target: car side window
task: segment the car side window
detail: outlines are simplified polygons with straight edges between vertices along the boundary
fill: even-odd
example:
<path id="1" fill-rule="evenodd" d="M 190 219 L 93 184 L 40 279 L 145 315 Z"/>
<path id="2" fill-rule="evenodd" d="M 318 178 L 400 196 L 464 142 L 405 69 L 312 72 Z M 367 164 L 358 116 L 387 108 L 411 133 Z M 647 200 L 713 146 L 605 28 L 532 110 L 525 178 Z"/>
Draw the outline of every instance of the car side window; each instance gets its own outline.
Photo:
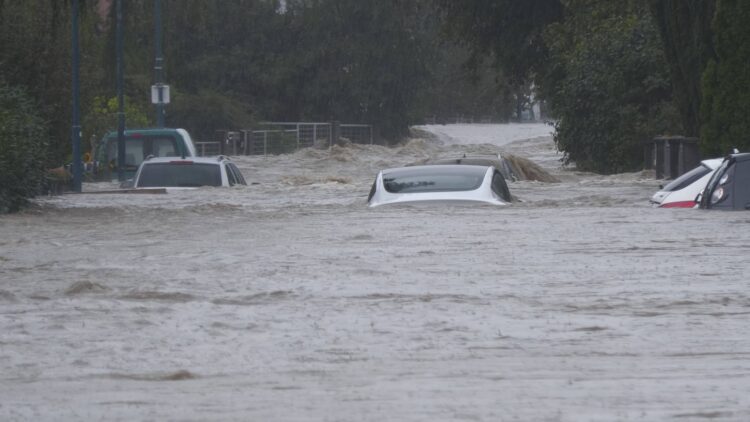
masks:
<path id="1" fill-rule="evenodd" d="M 498 171 L 495 171 L 492 182 L 492 190 L 499 196 L 506 201 L 511 202 L 511 196 L 508 188 L 504 178 Z"/>
<path id="2" fill-rule="evenodd" d="M 369 193 L 367 201 L 370 202 L 375 194 L 376 193 L 377 179 L 372 185 L 371 189 Z"/>
<path id="3" fill-rule="evenodd" d="M 225 167 L 229 186 L 233 186 L 237 183 L 235 175 L 229 164 L 228 163 Z"/>
<path id="4" fill-rule="evenodd" d="M 238 168 L 232 163 L 228 163 L 228 167 L 234 174 L 236 180 L 238 184 L 243 185 L 247 185 L 247 184 L 242 174 Z"/>

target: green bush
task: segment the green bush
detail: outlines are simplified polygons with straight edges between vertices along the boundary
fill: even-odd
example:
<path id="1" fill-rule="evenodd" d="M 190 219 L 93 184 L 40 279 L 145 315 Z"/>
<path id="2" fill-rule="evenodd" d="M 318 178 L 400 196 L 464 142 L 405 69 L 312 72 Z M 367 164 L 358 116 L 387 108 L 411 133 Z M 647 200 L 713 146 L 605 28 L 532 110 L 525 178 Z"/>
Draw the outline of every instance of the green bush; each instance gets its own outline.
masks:
<path id="1" fill-rule="evenodd" d="M 716 59 L 710 60 L 703 76 L 703 92 L 704 98 L 701 107 L 703 124 L 701 132 L 702 151 L 709 156 L 723 155 L 729 153 L 732 148 L 737 148 L 742 152 L 750 152 L 750 117 L 747 112 L 750 107 L 750 74 L 747 70 L 750 50 L 750 2 L 736 0 L 720 0 L 714 22 Z"/>
<path id="2" fill-rule="evenodd" d="M 558 76 L 548 97 L 557 121 L 555 138 L 558 148 L 565 153 L 565 160 L 576 163 L 578 169 L 607 174 L 639 169 L 643 163 L 642 142 L 657 135 L 673 133 L 679 125 L 678 115 L 671 101 L 669 76 L 655 27 L 645 11 L 617 6 L 626 10 L 596 10 L 603 14 L 594 21 L 588 11 L 560 25 L 553 25 L 547 34 L 552 48 L 553 68 Z"/>
<path id="3" fill-rule="evenodd" d="M 35 196 L 39 191 L 44 181 L 47 145 L 46 136 L 46 125 L 39 116 L 39 112 L 26 92 L 19 88 L 11 87 L 0 81 L 0 213 L 16 212 L 28 203 L 28 199 Z"/>

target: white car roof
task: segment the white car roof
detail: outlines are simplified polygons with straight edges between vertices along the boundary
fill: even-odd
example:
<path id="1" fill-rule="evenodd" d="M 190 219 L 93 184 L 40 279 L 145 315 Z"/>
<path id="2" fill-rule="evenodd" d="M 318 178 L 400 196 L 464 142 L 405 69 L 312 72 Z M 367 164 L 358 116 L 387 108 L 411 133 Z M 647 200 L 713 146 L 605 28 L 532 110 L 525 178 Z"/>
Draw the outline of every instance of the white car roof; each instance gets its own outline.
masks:
<path id="1" fill-rule="evenodd" d="M 703 164 L 707 166 L 711 169 L 715 169 L 719 167 L 723 161 L 725 159 L 723 158 L 717 158 L 713 159 L 709 159 L 701 161 L 701 164 Z"/>
<path id="2" fill-rule="evenodd" d="M 422 165 L 392 168 L 382 170 L 384 175 L 397 172 L 406 174 L 413 173 L 421 173 L 427 171 L 437 170 L 441 172 L 485 172 L 491 166 L 478 165 L 448 164 L 444 164 L 440 165 Z"/>
<path id="3" fill-rule="evenodd" d="M 376 179 L 371 195 L 368 199 L 369 207 L 387 204 L 425 202 L 459 202 L 488 203 L 496 205 L 507 205 L 507 201 L 501 199 L 492 192 L 491 183 L 493 175 L 493 166 L 468 165 L 422 165 L 385 169 L 381 171 Z M 477 181 L 476 185 L 471 184 L 464 187 L 444 190 L 440 189 L 425 191 L 389 191 L 385 184 L 386 180 L 389 176 L 398 179 L 420 178 L 424 176 L 433 177 L 456 176 L 460 178 Z"/>
<path id="4" fill-rule="evenodd" d="M 188 162 L 211 164 L 219 164 L 224 161 L 231 161 L 226 157 L 222 156 L 204 157 L 184 157 L 186 158 L 177 157 L 171 156 L 173 157 L 154 157 L 144 160 L 144 164 L 156 163 L 183 162 Z"/>

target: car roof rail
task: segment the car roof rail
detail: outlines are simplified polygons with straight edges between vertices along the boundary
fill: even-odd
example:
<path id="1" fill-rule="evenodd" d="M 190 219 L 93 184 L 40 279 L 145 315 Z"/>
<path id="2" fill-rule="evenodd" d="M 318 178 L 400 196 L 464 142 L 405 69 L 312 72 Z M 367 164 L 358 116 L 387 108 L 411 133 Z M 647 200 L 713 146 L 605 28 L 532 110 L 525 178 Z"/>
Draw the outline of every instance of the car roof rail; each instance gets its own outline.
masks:
<path id="1" fill-rule="evenodd" d="M 219 162 L 223 160 L 228 160 L 228 157 L 224 155 L 218 155 L 216 158 Z"/>
<path id="2" fill-rule="evenodd" d="M 156 155 L 151 154 L 147 156 L 146 156 L 144 160 L 145 161 L 150 160 L 156 157 L 154 156 Z"/>

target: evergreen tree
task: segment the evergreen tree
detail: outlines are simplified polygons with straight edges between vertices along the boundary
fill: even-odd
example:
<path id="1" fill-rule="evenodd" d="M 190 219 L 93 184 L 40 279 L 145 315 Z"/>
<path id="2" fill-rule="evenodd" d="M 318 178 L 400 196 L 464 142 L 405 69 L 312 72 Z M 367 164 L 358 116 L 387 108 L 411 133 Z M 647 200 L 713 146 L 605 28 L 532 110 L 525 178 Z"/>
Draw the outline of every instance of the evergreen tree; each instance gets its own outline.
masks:
<path id="1" fill-rule="evenodd" d="M 750 117 L 747 112 L 750 108 L 750 74 L 747 70 L 750 59 L 750 3 L 740 0 L 718 0 L 714 24 L 716 57 L 709 62 L 704 75 L 703 83 L 704 97 L 702 110 L 704 123 L 701 133 L 702 148 L 708 155 L 723 155 L 736 147 L 743 152 L 750 151 Z"/>
<path id="2" fill-rule="evenodd" d="M 565 21 L 550 27 L 546 35 L 552 52 L 551 65 L 554 90 L 547 90 L 548 100 L 557 119 L 555 140 L 559 149 L 565 152 L 566 161 L 574 161 L 579 168 L 602 173 L 612 173 L 636 170 L 642 163 L 642 143 L 655 135 L 673 132 L 677 124 L 677 114 L 672 105 L 669 77 L 656 30 L 646 10 L 639 2 L 603 3 L 596 0 L 568 0 L 568 12 Z"/>
<path id="3" fill-rule="evenodd" d="M 711 25 L 714 14 L 716 0 L 649 0 L 650 9 L 661 36 L 663 48 L 670 71 L 675 100 L 681 115 L 684 135 L 698 136 L 701 128 L 702 76 L 708 61 L 715 57 L 712 38 L 713 33 Z"/>

